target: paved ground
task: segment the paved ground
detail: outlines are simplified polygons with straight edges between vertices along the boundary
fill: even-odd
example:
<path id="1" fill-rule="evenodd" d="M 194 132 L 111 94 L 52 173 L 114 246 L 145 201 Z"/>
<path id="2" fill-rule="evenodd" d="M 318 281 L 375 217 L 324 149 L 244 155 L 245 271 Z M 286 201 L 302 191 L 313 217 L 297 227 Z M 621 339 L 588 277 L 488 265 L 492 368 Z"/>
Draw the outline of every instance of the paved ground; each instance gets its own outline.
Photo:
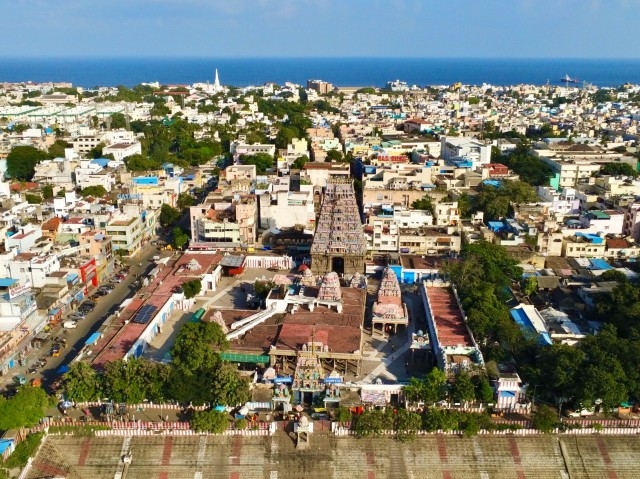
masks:
<path id="1" fill-rule="evenodd" d="M 48 436 L 26 477 L 30 479 L 57 476 L 73 479 L 111 479 L 119 472 L 124 472 L 123 479 L 139 478 L 180 479 L 213 478 L 236 479 L 329 479 L 333 478 L 372 479 L 390 478 L 501 479 L 513 478 L 542 479 L 556 478 L 563 479 L 604 478 L 637 479 L 640 462 L 640 439 L 636 437 L 591 436 L 561 437 L 549 435 L 526 437 L 500 436 L 481 436 L 470 438 L 450 436 L 425 436 L 404 444 L 387 438 L 370 439 L 338 438 L 329 434 L 312 434 L 309 449 L 302 451 L 295 449 L 292 434 L 279 431 L 273 437 L 194 436 L 178 437 L 91 438 L 68 436 Z M 133 456 L 128 470 L 124 470 L 121 457 L 130 450 Z"/>

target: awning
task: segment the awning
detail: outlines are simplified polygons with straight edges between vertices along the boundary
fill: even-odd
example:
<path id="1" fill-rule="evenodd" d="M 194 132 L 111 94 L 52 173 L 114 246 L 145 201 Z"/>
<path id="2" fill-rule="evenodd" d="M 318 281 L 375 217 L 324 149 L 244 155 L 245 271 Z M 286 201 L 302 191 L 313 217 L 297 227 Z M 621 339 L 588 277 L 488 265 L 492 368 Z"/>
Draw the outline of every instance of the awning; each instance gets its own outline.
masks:
<path id="1" fill-rule="evenodd" d="M 241 354 L 225 352 L 220 353 L 220 358 L 225 361 L 233 362 L 250 363 L 257 363 L 268 364 L 270 360 L 270 357 L 265 355 L 257 355 Z"/>
<path id="2" fill-rule="evenodd" d="M 50 333 L 48 332 L 43 331 L 39 333 L 33 338 L 36 340 L 44 340 L 48 337 Z"/>
<path id="3" fill-rule="evenodd" d="M 91 335 L 86 341 L 85 344 L 87 346 L 91 345 L 95 343 L 100 339 L 101 335 L 101 333 L 100 332 L 96 332 L 92 334 Z"/>

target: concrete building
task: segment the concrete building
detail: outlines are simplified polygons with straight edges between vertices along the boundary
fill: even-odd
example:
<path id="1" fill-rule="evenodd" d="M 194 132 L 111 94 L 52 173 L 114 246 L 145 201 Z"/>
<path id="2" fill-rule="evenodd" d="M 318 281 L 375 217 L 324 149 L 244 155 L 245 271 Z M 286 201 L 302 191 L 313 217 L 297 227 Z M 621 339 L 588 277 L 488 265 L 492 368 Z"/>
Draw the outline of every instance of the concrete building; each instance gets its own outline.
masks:
<path id="1" fill-rule="evenodd" d="M 192 248 L 197 247 L 223 248 L 254 247 L 257 236 L 258 216 L 258 211 L 256 199 L 254 195 L 227 197 L 211 194 L 199 205 L 190 207 Z"/>
<path id="2" fill-rule="evenodd" d="M 122 250 L 126 256 L 135 256 L 140 250 L 143 237 L 143 224 L 140 216 L 131 217 L 122 213 L 118 213 L 113 216 L 112 220 L 108 222 L 105 228 L 106 234 L 111 237 L 113 251 Z"/>
<path id="3" fill-rule="evenodd" d="M 307 84 L 306 88 L 309 90 L 315 90 L 319 95 L 324 95 L 328 94 L 332 92 L 334 88 L 332 83 L 319 80 L 307 80 Z"/>
<path id="4" fill-rule="evenodd" d="M 470 160 L 473 164 L 474 168 L 480 166 L 485 165 L 490 163 L 491 155 L 491 145 L 482 142 L 472 138 L 462 137 L 449 137 L 443 136 L 441 139 L 441 156 L 445 161 L 449 161 L 461 159 L 465 159 Z"/>
<path id="5" fill-rule="evenodd" d="M 102 152 L 104 155 L 111 154 L 113 155 L 116 161 L 122 161 L 126 158 L 133 155 L 137 154 L 141 154 L 141 143 L 137 141 L 132 143 L 117 143 L 103 148 Z"/>
<path id="6" fill-rule="evenodd" d="M 605 256 L 606 244 L 603 238 L 597 235 L 593 234 L 577 232 L 574 236 L 564 238 L 563 242 L 562 255 L 566 257 L 583 258 L 595 257 L 600 258 Z"/>
<path id="7" fill-rule="evenodd" d="M 259 194 L 258 199 L 260 223 L 260 228 L 264 230 L 274 227 L 278 229 L 293 227 L 299 225 L 305 228 L 315 228 L 315 218 L 313 188 L 311 185 L 301 185 L 299 192 L 289 191 L 266 192 Z"/>
<path id="8" fill-rule="evenodd" d="M 31 340 L 46 326 L 46 318 L 38 313 L 37 304 L 30 283 L 20 283 L 17 279 L 9 278 L 0 278 L 0 375 L 8 374 L 11 369 L 15 367 L 26 357 L 26 353 L 31 347 Z"/>

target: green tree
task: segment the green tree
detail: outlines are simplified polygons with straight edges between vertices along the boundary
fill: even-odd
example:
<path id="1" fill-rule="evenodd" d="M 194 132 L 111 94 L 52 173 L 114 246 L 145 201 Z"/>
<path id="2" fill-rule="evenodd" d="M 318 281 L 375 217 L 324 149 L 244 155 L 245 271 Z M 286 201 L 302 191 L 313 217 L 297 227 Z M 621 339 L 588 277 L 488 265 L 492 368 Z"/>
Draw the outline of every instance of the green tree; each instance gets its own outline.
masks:
<path id="1" fill-rule="evenodd" d="M 632 177 L 637 178 L 639 174 L 632 166 L 626 163 L 618 162 L 614 162 L 610 163 L 606 163 L 600 170 L 600 174 L 607 175 L 619 176 L 619 175 Z"/>
<path id="2" fill-rule="evenodd" d="M 16 395 L 10 399 L 6 399 L 0 396 L 0 430 L 5 430 L 26 427 L 32 427 L 39 423 L 41 419 L 45 416 L 45 409 L 53 405 L 53 400 L 45 392 L 42 388 L 25 385 L 20 387 Z"/>
<path id="3" fill-rule="evenodd" d="M 193 205 L 194 204 L 194 200 L 192 196 L 188 193 L 187 192 L 183 192 L 178 195 L 177 204 L 178 209 L 183 210 Z"/>
<path id="4" fill-rule="evenodd" d="M 557 428 L 558 420 L 557 413 L 547 405 L 542 405 L 536 409 L 532 416 L 532 424 L 533 428 L 538 430 L 544 433 L 549 433 L 553 431 L 556 426 Z"/>
<path id="5" fill-rule="evenodd" d="M 42 204 L 42 198 L 39 194 L 34 194 L 26 193 L 25 196 L 26 201 L 30 204 Z"/>
<path id="6" fill-rule="evenodd" d="M 388 407 L 386 410 L 372 409 L 366 411 L 355 418 L 355 424 L 354 431 L 357 437 L 379 436 L 385 431 L 390 431 L 394 429 L 394 420 L 393 413 Z"/>
<path id="7" fill-rule="evenodd" d="M 189 241 L 189 236 L 184 232 L 182 228 L 178 227 L 174 227 L 171 234 L 172 239 L 171 243 L 174 248 L 178 250 L 182 250 Z"/>
<path id="8" fill-rule="evenodd" d="M 198 432 L 208 432 L 218 434 L 222 433 L 229 427 L 229 418 L 226 413 L 213 410 L 209 410 L 205 411 L 199 411 L 195 412 L 191 421 L 191 425 L 192 429 Z"/>
<path id="9" fill-rule="evenodd" d="M 72 145 L 63 140 L 57 140 L 48 148 L 48 154 L 50 158 L 65 158 L 65 149 L 71 147 Z"/>
<path id="10" fill-rule="evenodd" d="M 101 378 L 91 366 L 83 362 L 75 362 L 70 365 L 68 372 L 64 374 L 63 381 L 64 388 L 67 398 L 77 402 L 90 401 L 99 400 L 102 396 L 102 389 Z"/>
<path id="11" fill-rule="evenodd" d="M 414 438 L 417 432 L 422 426 L 422 419 L 420 415 L 409 411 L 405 409 L 399 409 L 395 417 L 395 427 L 397 440 L 406 441 Z"/>
<path id="12" fill-rule="evenodd" d="M 475 387 L 468 373 L 461 371 L 456 376 L 451 389 L 451 394 L 454 401 L 461 402 L 473 401 L 475 398 Z"/>
<path id="13" fill-rule="evenodd" d="M 215 350 L 224 350 L 228 345 L 226 337 L 218 324 L 205 322 L 183 324 L 171 350 L 172 366 L 185 376 L 197 376 L 201 373 L 213 371 L 220 363 L 219 355 Z"/>
<path id="14" fill-rule="evenodd" d="M 301 156 L 297 158 L 296 158 L 292 164 L 292 168 L 297 169 L 302 169 L 306 163 L 310 161 L 308 156 L 304 155 Z"/>
<path id="15" fill-rule="evenodd" d="M 533 294 L 537 291 L 538 286 L 537 277 L 535 276 L 529 276 L 523 281 L 522 292 L 527 296 L 529 296 Z"/>
<path id="16" fill-rule="evenodd" d="M 236 368 L 228 364 L 224 364 L 215 370 L 213 380 L 211 401 L 217 405 L 234 406 L 246 403 L 250 398 L 249 382 L 247 378 L 240 375 Z"/>
<path id="17" fill-rule="evenodd" d="M 352 421 L 352 413 L 347 407 L 343 406 L 338 406 L 334 411 L 334 417 L 336 422 L 343 424 Z"/>
<path id="18" fill-rule="evenodd" d="M 100 198 L 104 197 L 107 193 L 107 190 L 101 185 L 92 185 L 82 189 L 81 194 L 84 197 L 90 196 Z"/>
<path id="19" fill-rule="evenodd" d="M 44 199 L 50 199 L 54 197 L 53 189 L 53 185 L 48 184 L 41 186 L 41 192 Z"/>
<path id="20" fill-rule="evenodd" d="M 344 162 L 344 157 L 342 152 L 338 150 L 334 149 L 327 151 L 326 161 L 329 162 L 333 162 L 340 163 Z"/>
<path id="21" fill-rule="evenodd" d="M 157 159 L 146 157 L 142 155 L 138 154 L 134 154 L 124 159 L 127 170 L 132 171 L 148 171 L 157 170 L 160 166 L 162 162 Z"/>
<path id="22" fill-rule="evenodd" d="M 146 397 L 145 385 L 140 374 L 140 360 L 133 358 L 126 360 L 117 360 L 106 364 L 104 368 L 104 389 L 106 394 L 112 401 L 133 404 L 141 403 Z"/>
<path id="23" fill-rule="evenodd" d="M 483 403 L 489 403 L 493 401 L 494 397 L 494 392 L 489 382 L 486 377 L 481 377 L 478 381 L 476 385 L 476 399 Z"/>
<path id="24" fill-rule="evenodd" d="M 180 211 L 178 209 L 174 208 L 169 205 L 165 203 L 161 207 L 161 209 L 159 217 L 159 221 L 162 227 L 167 227 L 172 225 L 176 223 L 179 219 L 181 215 Z"/>
<path id="25" fill-rule="evenodd" d="M 412 201 L 411 208 L 418 210 L 424 210 L 429 212 L 433 217 L 434 213 L 434 207 L 433 198 L 429 195 L 425 195 L 424 197 L 418 200 Z"/>
<path id="26" fill-rule="evenodd" d="M 255 165 L 258 174 L 264 174 L 269 169 L 273 168 L 274 160 L 272 156 L 266 153 L 257 153 L 253 155 L 241 155 L 240 162 L 245 165 Z"/>
<path id="27" fill-rule="evenodd" d="M 35 172 L 35 166 L 47 157 L 46 153 L 31 146 L 15 146 L 9 153 L 6 159 L 7 168 L 6 173 L 9 178 L 16 180 L 30 181 L 32 179 Z"/>
<path id="28" fill-rule="evenodd" d="M 296 128 L 289 126 L 282 126 L 279 130 L 276 136 L 275 140 L 275 144 L 277 148 L 284 149 L 291 143 L 294 138 L 301 136 L 301 132 Z"/>
<path id="29" fill-rule="evenodd" d="M 186 299 L 190 299 L 194 297 L 200 293 L 202 287 L 201 280 L 196 279 L 185 282 L 181 286 L 183 291 Z"/>
<path id="30" fill-rule="evenodd" d="M 126 119 L 124 114 L 122 113 L 117 112 L 110 115 L 111 119 L 111 129 L 124 129 L 126 126 Z"/>

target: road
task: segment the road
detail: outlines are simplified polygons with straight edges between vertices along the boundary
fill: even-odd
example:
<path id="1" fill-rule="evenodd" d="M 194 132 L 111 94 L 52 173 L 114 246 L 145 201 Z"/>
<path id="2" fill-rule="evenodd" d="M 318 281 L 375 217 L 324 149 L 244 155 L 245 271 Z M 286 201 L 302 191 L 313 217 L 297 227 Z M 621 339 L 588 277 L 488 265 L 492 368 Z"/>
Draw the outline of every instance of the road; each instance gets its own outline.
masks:
<path id="1" fill-rule="evenodd" d="M 53 327 L 47 340 L 37 349 L 33 349 L 27 354 L 28 365 L 13 368 L 8 375 L 0 378 L 0 387 L 4 388 L 8 384 L 12 382 L 14 376 L 23 375 L 29 380 L 33 378 L 41 378 L 46 389 L 58 376 L 57 371 L 62 365 L 69 364 L 82 348 L 90 335 L 98 330 L 104 320 L 117 309 L 124 300 L 133 296 L 139 288 L 134 285 L 137 275 L 142 277 L 154 267 L 152 257 L 158 253 L 158 248 L 149 243 L 135 258 L 124 262 L 131 266 L 129 273 L 123 282 L 116 284 L 114 290 L 107 295 L 100 298 L 94 310 L 89 313 L 87 317 L 77 323 L 77 328 L 69 330 L 65 333 L 61 325 L 64 319 L 57 326 Z M 67 348 L 62 349 L 59 357 L 53 357 L 49 354 L 55 337 L 65 338 L 67 342 Z M 47 365 L 33 374 L 26 373 L 29 367 L 41 358 L 47 358 Z"/>

